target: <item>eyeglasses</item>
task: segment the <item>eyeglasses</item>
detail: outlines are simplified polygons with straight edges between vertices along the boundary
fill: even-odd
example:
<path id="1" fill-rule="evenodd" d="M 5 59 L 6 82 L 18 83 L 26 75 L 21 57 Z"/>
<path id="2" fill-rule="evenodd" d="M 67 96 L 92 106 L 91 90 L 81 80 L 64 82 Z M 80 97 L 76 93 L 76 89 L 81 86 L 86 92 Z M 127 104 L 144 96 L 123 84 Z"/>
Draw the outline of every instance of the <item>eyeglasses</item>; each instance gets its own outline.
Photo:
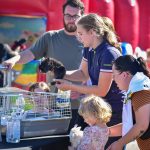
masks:
<path id="1" fill-rule="evenodd" d="M 70 19 L 76 20 L 81 16 L 77 15 L 64 14 L 64 18 L 67 20 L 72 20 Z"/>

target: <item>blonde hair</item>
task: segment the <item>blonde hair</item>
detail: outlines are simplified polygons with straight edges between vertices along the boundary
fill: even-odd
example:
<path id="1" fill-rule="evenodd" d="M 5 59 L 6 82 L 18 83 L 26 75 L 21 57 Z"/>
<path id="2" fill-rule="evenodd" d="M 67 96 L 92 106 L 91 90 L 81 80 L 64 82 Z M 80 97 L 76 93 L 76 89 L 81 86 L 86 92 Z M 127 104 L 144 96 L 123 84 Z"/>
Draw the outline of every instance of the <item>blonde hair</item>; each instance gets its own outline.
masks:
<path id="1" fill-rule="evenodd" d="M 82 25 L 82 27 L 88 31 L 91 29 L 92 29 L 96 32 L 98 36 L 103 37 L 101 38 L 106 39 L 109 44 L 115 47 L 119 50 L 121 51 L 121 47 L 118 41 L 118 38 L 115 32 L 114 26 L 112 22 L 109 18 L 105 17 L 101 17 L 98 15 L 94 13 L 89 13 L 91 14 L 85 15 L 83 16 L 78 19 L 76 23 L 78 25 Z"/>
<path id="2" fill-rule="evenodd" d="M 42 82 L 35 82 L 37 83 L 33 83 L 29 88 L 29 91 L 34 92 L 35 89 L 38 88 L 39 88 L 46 92 L 50 92 L 50 87 L 46 84 L 48 83 Z"/>
<path id="3" fill-rule="evenodd" d="M 81 116 L 87 115 L 91 115 L 95 117 L 96 118 L 101 120 L 101 122 L 105 123 L 109 122 L 112 115 L 112 110 L 110 105 L 101 98 L 97 96 L 92 95 L 90 96 L 89 96 L 85 98 L 81 101 L 80 106 L 78 112 Z"/>
<path id="4" fill-rule="evenodd" d="M 113 23 L 111 19 L 107 17 L 102 17 L 103 21 L 108 28 L 114 32 L 115 32 L 115 28 Z"/>

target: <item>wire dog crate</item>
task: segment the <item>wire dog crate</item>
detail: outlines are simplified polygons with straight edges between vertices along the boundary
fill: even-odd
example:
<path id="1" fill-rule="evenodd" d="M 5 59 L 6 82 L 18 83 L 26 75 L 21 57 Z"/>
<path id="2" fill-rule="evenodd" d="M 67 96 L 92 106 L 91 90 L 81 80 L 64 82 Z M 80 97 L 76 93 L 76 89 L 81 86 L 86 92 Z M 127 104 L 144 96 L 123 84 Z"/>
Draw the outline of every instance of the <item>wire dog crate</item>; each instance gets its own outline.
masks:
<path id="1" fill-rule="evenodd" d="M 44 93 L 46 92 L 39 93 L 35 93 L 23 91 L 21 89 L 21 91 L 16 88 L 7 87 L 5 88 L 1 88 L 0 91 L 0 104 L 1 126 L 1 130 L 2 134 L 6 134 L 6 128 L 5 123 L 10 116 L 15 112 L 20 119 L 21 121 L 21 136 L 22 138 L 27 137 L 31 137 L 49 135 L 53 135 L 64 134 L 67 132 L 71 118 L 71 108 L 70 97 L 69 93 L 65 92 L 59 93 Z"/>

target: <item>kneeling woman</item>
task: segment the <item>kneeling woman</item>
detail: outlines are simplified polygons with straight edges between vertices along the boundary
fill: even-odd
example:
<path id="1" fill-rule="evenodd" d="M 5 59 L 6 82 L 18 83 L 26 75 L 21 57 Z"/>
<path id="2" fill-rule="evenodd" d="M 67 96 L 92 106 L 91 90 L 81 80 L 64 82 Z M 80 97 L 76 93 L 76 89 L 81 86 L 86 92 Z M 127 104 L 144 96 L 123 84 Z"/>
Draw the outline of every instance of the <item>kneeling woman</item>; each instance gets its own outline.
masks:
<path id="1" fill-rule="evenodd" d="M 123 124 L 115 125 L 117 126 L 110 127 L 111 135 L 112 136 L 114 136 L 122 133 L 122 138 L 112 144 L 108 149 L 109 150 L 122 150 L 123 146 L 130 142 L 134 140 L 137 140 L 138 145 L 140 149 L 141 150 L 149 150 L 150 148 L 150 95 L 150 75 L 146 67 L 146 65 L 142 58 L 135 59 L 134 57 L 130 55 L 125 55 L 127 56 L 121 56 L 114 61 L 113 68 L 113 77 L 118 86 L 121 90 L 123 90 L 127 91 L 127 96 L 124 102 L 123 111 Z"/>

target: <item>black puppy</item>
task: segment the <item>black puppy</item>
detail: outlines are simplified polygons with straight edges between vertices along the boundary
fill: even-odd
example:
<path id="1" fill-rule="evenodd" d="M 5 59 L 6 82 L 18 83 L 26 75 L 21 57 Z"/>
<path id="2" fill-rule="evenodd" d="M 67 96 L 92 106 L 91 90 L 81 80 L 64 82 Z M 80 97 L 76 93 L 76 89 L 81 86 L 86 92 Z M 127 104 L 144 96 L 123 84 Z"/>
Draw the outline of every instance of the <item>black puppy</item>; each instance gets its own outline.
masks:
<path id="1" fill-rule="evenodd" d="M 41 72 L 46 73 L 49 71 L 53 72 L 54 74 L 54 78 L 57 79 L 63 79 L 66 73 L 66 70 L 63 64 L 59 61 L 53 58 L 44 58 L 46 59 L 42 60 L 41 64 L 39 66 L 39 70 L 40 68 Z M 56 82 L 51 82 L 51 86 L 52 85 L 56 84 Z"/>

